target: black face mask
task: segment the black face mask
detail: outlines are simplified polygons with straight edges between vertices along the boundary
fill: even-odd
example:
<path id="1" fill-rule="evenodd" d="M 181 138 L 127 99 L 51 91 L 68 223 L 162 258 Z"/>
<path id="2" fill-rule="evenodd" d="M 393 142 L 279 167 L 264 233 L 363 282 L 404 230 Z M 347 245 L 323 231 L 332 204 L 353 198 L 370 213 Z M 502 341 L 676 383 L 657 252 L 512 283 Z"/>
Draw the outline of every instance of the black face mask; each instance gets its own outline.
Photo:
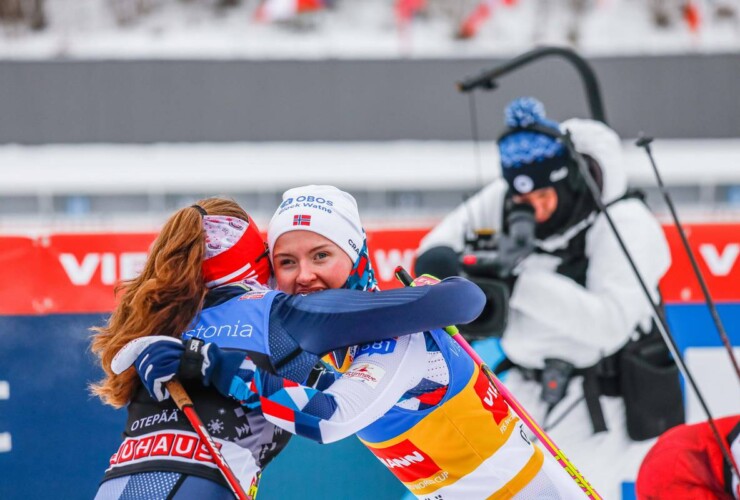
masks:
<path id="1" fill-rule="evenodd" d="M 566 228 L 571 218 L 574 214 L 574 210 L 581 200 L 577 193 L 573 192 L 566 183 L 562 182 L 556 184 L 554 187 L 557 194 L 557 206 L 555 210 L 552 214 L 546 221 L 538 223 L 535 228 L 535 235 L 537 239 L 543 240 L 557 233 Z"/>
<path id="2" fill-rule="evenodd" d="M 537 224 L 535 231 L 536 238 L 542 240 L 562 232 L 581 221 L 591 213 L 597 210 L 597 205 L 592 195 L 584 184 L 577 188 L 573 186 L 568 182 L 559 182 L 554 185 L 558 198 L 558 204 L 556 209 L 548 220 Z M 588 156 L 584 155 L 591 173 L 601 191 L 603 182 L 601 169 L 597 162 Z"/>

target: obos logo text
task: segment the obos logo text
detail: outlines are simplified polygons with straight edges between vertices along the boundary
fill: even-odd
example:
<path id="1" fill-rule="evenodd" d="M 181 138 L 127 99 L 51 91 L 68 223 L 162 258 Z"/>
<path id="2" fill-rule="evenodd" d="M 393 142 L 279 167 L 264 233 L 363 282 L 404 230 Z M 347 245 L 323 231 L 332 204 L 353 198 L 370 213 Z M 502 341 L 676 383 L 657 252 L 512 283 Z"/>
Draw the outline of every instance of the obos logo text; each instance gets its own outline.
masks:
<path id="1" fill-rule="evenodd" d="M 302 195 L 294 198 L 292 197 L 288 198 L 281 203 L 279 213 L 295 208 L 312 208 L 318 210 L 322 210 L 332 214 L 331 206 L 333 208 L 333 201 L 321 197 L 317 197 L 310 195 Z"/>

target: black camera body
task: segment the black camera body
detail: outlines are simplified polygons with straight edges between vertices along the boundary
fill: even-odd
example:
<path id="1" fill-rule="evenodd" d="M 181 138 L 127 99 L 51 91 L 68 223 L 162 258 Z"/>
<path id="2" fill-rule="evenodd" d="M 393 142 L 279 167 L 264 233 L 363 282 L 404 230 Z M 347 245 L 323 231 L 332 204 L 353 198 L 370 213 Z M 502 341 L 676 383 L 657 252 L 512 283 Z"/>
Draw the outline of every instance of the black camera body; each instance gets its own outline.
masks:
<path id="1" fill-rule="evenodd" d="M 478 318 L 469 324 L 460 326 L 461 333 L 472 338 L 501 337 L 507 325 L 509 301 L 512 286 L 515 280 L 514 271 L 518 264 L 535 249 L 535 226 L 534 211 L 530 204 L 516 204 L 511 207 L 506 219 L 505 232 L 497 234 L 490 231 L 478 231 L 465 241 L 465 249 L 460 258 L 459 263 L 463 275 L 479 286 L 486 296 L 486 305 Z"/>

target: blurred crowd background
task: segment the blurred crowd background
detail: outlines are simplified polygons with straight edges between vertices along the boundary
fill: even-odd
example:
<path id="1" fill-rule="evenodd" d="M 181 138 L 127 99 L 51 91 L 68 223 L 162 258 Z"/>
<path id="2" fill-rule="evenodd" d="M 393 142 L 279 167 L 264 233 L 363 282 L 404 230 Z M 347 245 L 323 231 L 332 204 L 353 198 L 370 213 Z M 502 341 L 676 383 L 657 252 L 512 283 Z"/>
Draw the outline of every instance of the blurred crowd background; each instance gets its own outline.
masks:
<path id="1" fill-rule="evenodd" d="M 480 123 L 471 125 L 470 104 L 455 92 L 454 81 L 542 44 L 568 46 L 592 60 L 603 82 L 607 110 L 615 119 L 611 124 L 629 142 L 643 131 L 666 141 L 657 145 L 668 184 L 684 214 L 692 218 L 717 220 L 736 219 L 740 204 L 738 125 L 732 64 L 740 48 L 740 0 L 0 0 L 0 62 L 5 99 L 0 100 L 4 121 L 0 126 L 0 232 L 118 227 L 154 228 L 166 213 L 204 194 L 229 194 L 251 207 L 260 222 L 268 217 L 285 187 L 315 179 L 352 190 L 371 224 L 428 226 L 498 173 L 494 141 L 501 124 L 500 110 L 508 98 L 529 93 L 542 99 L 556 120 L 586 113 L 579 85 L 547 67 L 528 80 L 475 102 Z M 645 188 L 653 208 L 663 213 L 641 152 L 629 149 L 631 182 Z M 275 71 L 269 80 L 258 80 L 265 66 Z M 474 126 L 479 126 L 479 145 L 474 144 Z M 209 168 L 208 184 L 198 173 Z"/>
<path id="2" fill-rule="evenodd" d="M 229 53 L 260 55 L 299 54 L 351 56 L 356 53 L 412 56 L 430 54 L 466 55 L 516 50 L 524 44 L 563 43 L 593 52 L 630 53 L 674 52 L 685 50 L 737 49 L 740 3 L 736 0 L 303 0 L 0 0 L 0 14 L 6 55 L 73 56 L 77 54 L 112 54 L 116 51 L 141 55 L 186 52 L 202 52 L 229 57 Z M 220 34 L 229 37 L 208 50 L 209 38 Z M 114 48 L 116 37 L 135 44 Z M 312 50 L 284 47 L 285 43 L 312 46 Z"/>
<path id="3" fill-rule="evenodd" d="M 478 38 L 503 38 L 502 24 L 518 24 L 510 30 L 517 31 L 531 43 L 562 40 L 577 46 L 599 36 L 594 31 L 594 23 L 605 25 L 604 18 L 609 18 L 625 32 L 652 30 L 657 32 L 688 31 L 696 37 L 717 38 L 711 31 L 721 30 L 738 31 L 738 0 L 355 0 L 100 0 L 1 0 L 0 15 L 7 35 L 20 37 L 28 31 L 43 32 L 59 29 L 67 31 L 93 31 L 112 26 L 129 29 L 137 25 L 144 25 L 153 32 L 165 30 L 178 20 L 194 26 L 208 22 L 208 18 L 231 24 L 237 29 L 254 30 L 255 25 L 277 23 L 283 29 L 304 33 L 325 31 L 331 24 L 346 24 L 364 17 L 367 22 L 360 29 L 386 31 L 388 36 L 393 36 L 393 31 L 412 30 L 420 24 L 446 26 L 436 34 L 441 38 L 467 39 Z"/>

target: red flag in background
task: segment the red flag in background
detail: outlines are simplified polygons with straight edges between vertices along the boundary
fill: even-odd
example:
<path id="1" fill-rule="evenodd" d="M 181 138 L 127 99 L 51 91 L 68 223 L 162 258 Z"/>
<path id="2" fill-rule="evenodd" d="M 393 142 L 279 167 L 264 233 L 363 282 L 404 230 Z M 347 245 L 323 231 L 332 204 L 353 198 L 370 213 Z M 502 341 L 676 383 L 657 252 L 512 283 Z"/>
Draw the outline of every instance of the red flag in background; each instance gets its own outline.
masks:
<path id="1" fill-rule="evenodd" d="M 426 0 L 395 0 L 395 5 L 394 7 L 397 23 L 400 29 L 404 29 L 411 21 L 416 14 L 426 8 Z"/>
<path id="2" fill-rule="evenodd" d="M 478 3 L 473 10 L 462 22 L 457 30 L 456 37 L 460 39 L 468 39 L 476 36 L 481 26 L 489 19 L 498 3 L 501 3 L 508 7 L 515 6 L 518 0 L 485 0 Z"/>
<path id="3" fill-rule="evenodd" d="M 464 19 L 459 28 L 457 34 L 457 38 L 464 39 L 468 39 L 474 37 L 478 32 L 481 26 L 492 14 L 496 0 L 487 0 L 477 4 L 469 16 Z"/>
<path id="4" fill-rule="evenodd" d="M 691 32 L 696 33 L 699 31 L 701 23 L 701 15 L 698 7 L 696 3 L 690 0 L 684 4 L 683 9 L 683 17 L 687 24 Z"/>
<path id="5" fill-rule="evenodd" d="M 263 0 L 257 9 L 254 15 L 254 20 L 263 23 L 287 19 L 295 16 L 299 14 L 321 10 L 326 7 L 324 0 Z"/>

